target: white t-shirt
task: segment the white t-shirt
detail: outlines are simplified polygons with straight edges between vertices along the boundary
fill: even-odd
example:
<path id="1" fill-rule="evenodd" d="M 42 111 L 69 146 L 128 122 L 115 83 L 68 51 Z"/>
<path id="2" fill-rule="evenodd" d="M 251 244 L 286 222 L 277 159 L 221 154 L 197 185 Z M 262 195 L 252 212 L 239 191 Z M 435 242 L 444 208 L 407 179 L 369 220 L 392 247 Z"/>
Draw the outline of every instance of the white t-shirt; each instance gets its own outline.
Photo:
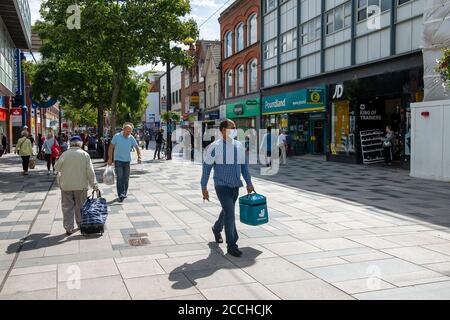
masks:
<path id="1" fill-rule="evenodd" d="M 285 144 L 286 144 L 287 138 L 285 134 L 280 134 L 278 140 L 278 144 L 279 146 Z"/>

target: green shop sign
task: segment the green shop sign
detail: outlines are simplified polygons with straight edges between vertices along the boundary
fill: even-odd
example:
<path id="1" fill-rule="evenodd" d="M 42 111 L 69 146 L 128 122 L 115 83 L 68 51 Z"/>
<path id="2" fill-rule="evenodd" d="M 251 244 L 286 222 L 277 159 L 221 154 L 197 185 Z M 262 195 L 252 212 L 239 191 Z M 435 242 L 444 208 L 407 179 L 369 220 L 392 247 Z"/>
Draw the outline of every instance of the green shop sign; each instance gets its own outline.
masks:
<path id="1" fill-rule="evenodd" d="M 227 104 L 227 118 L 231 119 L 236 118 L 242 118 L 255 117 L 259 116 L 260 112 L 260 101 L 259 97 L 254 99 L 241 101 L 231 104 Z"/>
<path id="2" fill-rule="evenodd" d="M 304 89 L 297 91 L 284 94 L 263 97 L 263 107 L 262 105 L 263 114 L 273 114 L 292 113 L 299 112 L 322 111 L 326 111 L 326 101 L 325 103 L 326 92 L 325 88 L 315 88 L 313 89 Z"/>

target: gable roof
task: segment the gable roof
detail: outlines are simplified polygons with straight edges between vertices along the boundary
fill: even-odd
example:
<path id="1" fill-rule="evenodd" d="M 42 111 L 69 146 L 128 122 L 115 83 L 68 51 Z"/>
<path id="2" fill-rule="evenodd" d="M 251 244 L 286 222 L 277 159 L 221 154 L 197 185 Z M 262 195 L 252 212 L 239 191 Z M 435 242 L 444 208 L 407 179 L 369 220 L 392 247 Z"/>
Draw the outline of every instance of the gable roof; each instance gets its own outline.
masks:
<path id="1" fill-rule="evenodd" d="M 203 67 L 202 74 L 205 75 L 209 67 L 210 63 L 214 63 L 214 65 L 217 69 L 220 67 L 221 57 L 221 48 L 220 43 L 209 46 L 206 56 L 206 58 L 205 63 Z"/>

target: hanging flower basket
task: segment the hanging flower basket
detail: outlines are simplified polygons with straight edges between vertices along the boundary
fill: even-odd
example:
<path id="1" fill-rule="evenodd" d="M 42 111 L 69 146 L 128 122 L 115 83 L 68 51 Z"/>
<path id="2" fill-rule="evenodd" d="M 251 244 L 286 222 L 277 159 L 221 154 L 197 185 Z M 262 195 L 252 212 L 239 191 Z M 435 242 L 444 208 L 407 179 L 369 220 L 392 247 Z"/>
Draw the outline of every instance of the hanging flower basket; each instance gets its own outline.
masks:
<path id="1" fill-rule="evenodd" d="M 450 48 L 447 48 L 443 50 L 443 55 L 437 62 L 436 72 L 440 74 L 443 87 L 446 89 L 450 89 Z"/>

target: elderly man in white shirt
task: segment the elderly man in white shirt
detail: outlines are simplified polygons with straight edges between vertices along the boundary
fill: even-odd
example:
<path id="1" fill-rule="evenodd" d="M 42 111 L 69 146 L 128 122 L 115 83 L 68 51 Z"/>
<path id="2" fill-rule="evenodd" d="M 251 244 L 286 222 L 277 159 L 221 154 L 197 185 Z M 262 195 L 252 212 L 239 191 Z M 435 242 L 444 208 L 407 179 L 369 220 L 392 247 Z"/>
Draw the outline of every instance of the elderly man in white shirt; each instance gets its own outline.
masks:
<path id="1" fill-rule="evenodd" d="M 68 236 L 74 233 L 74 217 L 79 230 L 81 223 L 81 209 L 87 198 L 87 192 L 90 185 L 94 190 L 98 190 L 98 186 L 93 165 L 89 154 L 82 149 L 83 142 L 79 136 L 74 136 L 70 141 L 70 148 L 60 157 L 55 166 L 55 170 L 58 175 L 58 183 L 62 193 L 62 198 L 63 224 Z"/>
<path id="2" fill-rule="evenodd" d="M 280 148 L 281 152 L 281 163 L 282 165 L 286 165 L 287 161 L 287 149 L 288 145 L 287 144 L 287 137 L 284 131 L 281 131 L 281 132 L 278 139 L 278 147 Z"/>

